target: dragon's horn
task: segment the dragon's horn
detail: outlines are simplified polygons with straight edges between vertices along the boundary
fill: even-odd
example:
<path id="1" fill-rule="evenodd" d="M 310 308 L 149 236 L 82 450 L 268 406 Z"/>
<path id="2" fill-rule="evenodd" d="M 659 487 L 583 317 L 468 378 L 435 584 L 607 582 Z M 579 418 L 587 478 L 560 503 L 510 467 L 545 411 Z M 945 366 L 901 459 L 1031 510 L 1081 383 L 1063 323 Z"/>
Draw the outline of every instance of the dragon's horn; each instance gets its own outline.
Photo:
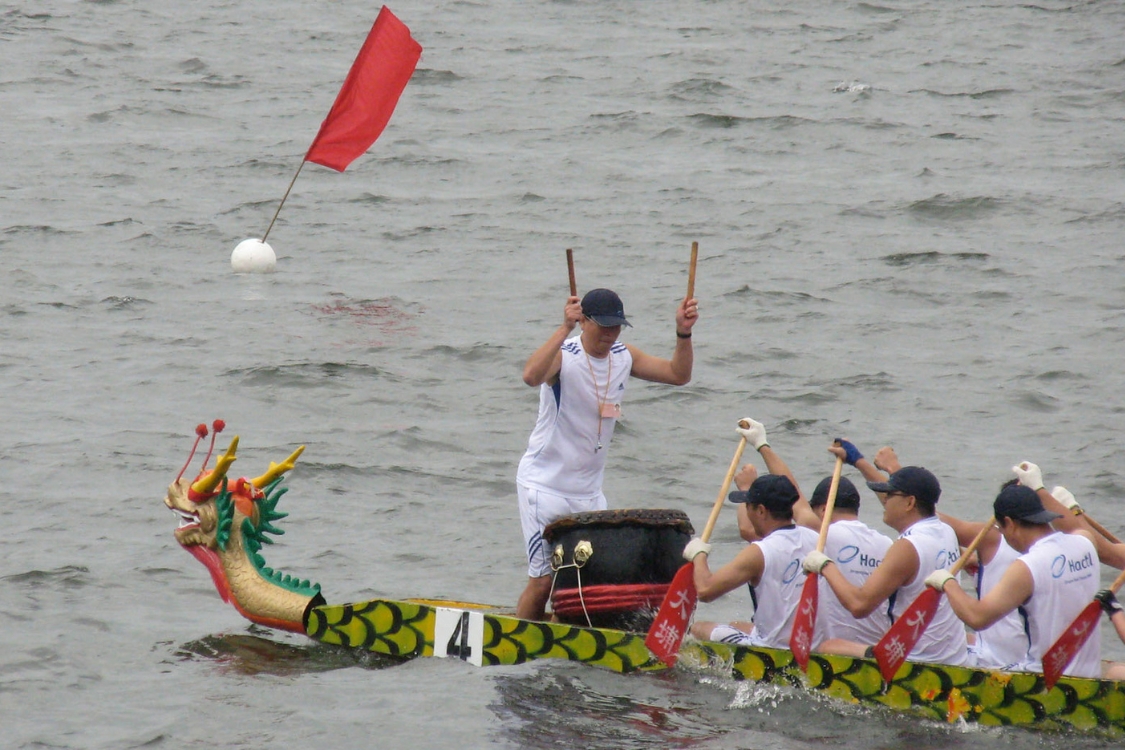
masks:
<path id="1" fill-rule="evenodd" d="M 252 484 L 260 489 L 265 487 L 288 471 L 294 468 L 297 459 L 305 449 L 304 444 L 293 452 L 285 461 L 280 464 L 270 462 L 269 470 L 261 476 L 251 480 Z"/>
<path id="2" fill-rule="evenodd" d="M 200 495 L 210 495 L 224 478 L 231 465 L 236 459 L 235 453 L 239 442 L 239 437 L 235 436 L 225 453 L 217 461 L 215 469 L 205 476 L 193 483 L 191 487 L 192 491 Z"/>

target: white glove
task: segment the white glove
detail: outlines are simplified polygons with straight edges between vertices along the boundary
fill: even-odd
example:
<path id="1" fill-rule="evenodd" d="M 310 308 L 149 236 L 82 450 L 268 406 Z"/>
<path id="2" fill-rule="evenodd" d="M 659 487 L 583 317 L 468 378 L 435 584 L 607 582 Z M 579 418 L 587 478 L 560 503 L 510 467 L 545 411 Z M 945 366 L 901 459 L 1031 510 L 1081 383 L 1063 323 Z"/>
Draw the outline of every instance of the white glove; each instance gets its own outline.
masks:
<path id="1" fill-rule="evenodd" d="M 822 552 L 817 550 L 813 550 L 807 554 L 802 563 L 803 568 L 806 572 L 819 574 L 826 565 L 833 562 L 829 557 Z"/>
<path id="2" fill-rule="evenodd" d="M 1033 463 L 1024 461 L 1012 467 L 1012 471 L 1017 475 L 1020 484 L 1036 491 L 1044 488 L 1041 471 L 1039 467 Z"/>
<path id="3" fill-rule="evenodd" d="M 747 428 L 736 427 L 737 432 L 745 438 L 749 444 L 753 446 L 755 450 L 760 450 L 764 445 L 768 445 L 765 428 L 763 424 L 751 418 L 744 418 L 742 421 L 746 422 L 751 426 Z"/>
<path id="4" fill-rule="evenodd" d="M 709 555 L 711 548 L 711 544 L 704 542 L 700 537 L 694 537 L 688 542 L 683 551 L 683 558 L 691 563 L 697 555 L 702 554 Z"/>
<path id="5" fill-rule="evenodd" d="M 931 573 L 924 579 L 924 584 L 940 592 L 943 591 L 944 587 L 947 582 L 956 578 L 949 570 L 944 569 L 940 569 Z"/>
<path id="6" fill-rule="evenodd" d="M 1076 514 L 1082 513 L 1082 509 L 1076 500 L 1075 496 L 1066 488 L 1062 486 L 1057 486 L 1051 491 L 1051 495 L 1061 504 Z"/>

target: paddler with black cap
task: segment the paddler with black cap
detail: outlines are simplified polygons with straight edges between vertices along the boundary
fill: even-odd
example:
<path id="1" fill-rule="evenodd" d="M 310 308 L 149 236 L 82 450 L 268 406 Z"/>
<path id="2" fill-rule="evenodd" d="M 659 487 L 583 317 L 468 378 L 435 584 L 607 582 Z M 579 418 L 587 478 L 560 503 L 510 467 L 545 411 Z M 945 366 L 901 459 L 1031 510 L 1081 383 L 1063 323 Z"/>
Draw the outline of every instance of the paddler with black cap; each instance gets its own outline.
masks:
<path id="1" fill-rule="evenodd" d="M 1050 523 L 1062 518 L 1060 514 L 1046 509 L 1035 491 L 1023 485 L 1009 485 L 1001 490 L 993 504 L 995 522 L 1009 545 L 1021 554 L 1005 571 L 999 583 L 979 600 L 967 595 L 959 585 L 946 585 L 956 579 L 947 570 L 939 569 L 926 578 L 926 584 L 944 593 L 957 616 L 973 629 L 983 630 L 1018 607 L 1028 628 L 1030 644 L 1023 662 L 1010 667 L 1019 671 L 1043 672 L 1043 655 L 1094 597 L 1099 587 L 1099 559 L 1092 533 L 1084 530 L 1066 533 L 1055 530 Z M 1062 673 L 1080 677 L 1101 678 L 1100 634 L 1096 631 L 1084 644 Z"/>
<path id="2" fill-rule="evenodd" d="M 940 485 L 935 475 L 923 467 L 906 466 L 891 474 L 885 482 L 867 481 L 867 486 L 877 493 L 883 506 L 883 522 L 901 534 L 888 549 L 883 560 L 859 586 L 847 579 L 829 556 L 815 550 L 806 556 L 803 567 L 808 572 L 820 573 L 845 609 L 856 617 L 866 617 L 881 607 L 897 619 L 923 591 L 928 574 L 952 565 L 960 556 L 960 547 L 955 532 L 936 516 L 936 506 L 941 494 Z M 943 596 L 931 623 L 920 636 L 908 658 L 912 661 L 934 662 L 958 666 L 970 664 L 970 656 L 964 628 Z M 855 656 L 870 655 L 863 644 L 834 638 L 831 645 L 822 642 L 820 650 Z"/>
<path id="3" fill-rule="evenodd" d="M 689 383 L 693 368 L 692 329 L 699 317 L 696 298 L 684 298 L 675 314 L 675 346 L 671 359 L 658 358 L 617 340 L 624 326 L 631 326 L 618 293 L 608 289 L 593 289 L 582 298 L 570 295 L 564 307 L 564 321 L 528 359 L 522 375 L 526 384 L 540 389 L 539 415 L 516 474 L 519 506 L 528 560 L 528 583 L 517 604 L 517 618 L 543 620 L 551 586 L 550 553 L 542 536 L 545 526 L 565 515 L 607 509 L 602 487 L 606 457 L 617 420 L 622 417 L 621 403 L 629 376 L 674 386 Z M 580 336 L 569 337 L 576 326 L 580 328 Z"/>

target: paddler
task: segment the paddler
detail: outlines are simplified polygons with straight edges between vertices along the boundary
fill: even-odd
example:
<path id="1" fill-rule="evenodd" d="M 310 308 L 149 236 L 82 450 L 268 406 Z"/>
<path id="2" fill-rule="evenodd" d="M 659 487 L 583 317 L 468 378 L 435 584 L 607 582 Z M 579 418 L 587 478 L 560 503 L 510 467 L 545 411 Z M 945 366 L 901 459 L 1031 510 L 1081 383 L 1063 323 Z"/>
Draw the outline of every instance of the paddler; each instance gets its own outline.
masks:
<path id="1" fill-rule="evenodd" d="M 820 573 L 843 606 L 855 617 L 866 617 L 881 607 L 889 607 L 892 618 L 900 616 L 924 588 L 926 577 L 936 570 L 944 569 L 960 557 L 960 548 L 954 531 L 936 516 L 936 507 L 942 489 L 935 475 L 923 467 L 906 466 L 893 473 L 883 482 L 868 481 L 867 486 L 878 494 L 884 509 L 883 522 L 900 533 L 880 563 L 859 587 L 848 580 L 828 555 L 814 550 L 805 557 L 803 566 L 806 571 Z M 943 597 L 931 623 L 921 635 L 908 656 L 910 660 L 957 665 L 970 665 L 965 629 Z M 869 655 L 870 645 L 837 639 L 829 643 L 821 643 L 821 650 L 855 656 Z"/>
<path id="2" fill-rule="evenodd" d="M 1103 589 L 1098 591 L 1095 597 L 1099 602 L 1103 611 L 1107 616 L 1114 627 L 1117 635 L 1121 641 L 1125 644 L 1125 612 L 1111 589 Z M 1104 676 L 1108 679 L 1115 679 L 1120 680 L 1125 679 L 1125 664 L 1112 664 L 1107 667 Z"/>
<path id="3" fill-rule="evenodd" d="M 739 552 L 732 561 L 712 572 L 709 566 L 710 545 L 698 537 L 691 539 L 682 554 L 694 567 L 694 582 L 700 600 L 709 602 L 745 584 L 749 585 L 754 608 L 753 621 L 724 624 L 702 621 L 693 624 L 691 631 L 696 638 L 734 644 L 787 648 L 804 579 L 798 575 L 800 560 L 806 552 L 816 546 L 818 534 L 799 522 L 810 523 L 815 518 L 790 469 L 769 444 L 764 425 L 747 416 L 736 430 L 763 458 L 770 473 L 759 477 L 753 464 L 745 464 L 734 478 L 739 490 L 731 493 L 727 499 L 740 505 L 737 512 L 740 536 L 752 543 Z"/>
<path id="4" fill-rule="evenodd" d="M 834 559 L 848 580 L 859 586 L 878 565 L 892 542 L 887 536 L 869 527 L 859 519 L 860 495 L 854 484 L 846 477 L 841 476 L 826 541 L 825 553 Z M 819 605 L 814 633 L 814 651 L 825 639 L 839 639 L 874 644 L 892 624 L 885 610 L 877 610 L 863 618 L 856 618 L 843 608 L 826 582 L 820 578 Z M 818 532 L 825 512 L 832 479 L 830 474 L 820 481 L 807 502 L 800 498 L 794 506 L 794 518 L 797 524 Z M 837 438 L 827 450 L 849 465 L 858 469 L 866 478 L 885 479 L 850 441 Z M 757 448 L 770 473 L 788 476 L 799 487 L 789 467 L 767 441 Z M 748 505 L 740 504 L 738 513 L 740 534 L 745 541 L 752 542 L 758 539 L 746 511 Z M 754 467 L 748 464 L 734 477 L 739 489 L 745 489 L 756 474 Z M 753 436 L 757 430 L 764 437 L 764 427 L 756 420 L 745 418 L 752 428 L 745 433 Z M 734 623 L 735 627 L 749 631 L 750 625 Z"/>
<path id="5" fill-rule="evenodd" d="M 1024 485 L 1011 485 L 1001 490 L 993 504 L 994 518 L 1007 543 L 1021 554 L 1008 567 L 998 584 L 978 601 L 966 593 L 947 570 L 937 570 L 927 577 L 925 583 L 944 594 L 957 616 L 973 629 L 982 630 L 1017 608 L 1021 609 L 1027 622 L 1030 644 L 1026 659 L 1012 668 L 1020 671 L 1043 672 L 1043 655 L 1095 596 L 1099 583 L 1099 562 L 1093 535 L 1085 529 L 1063 534 L 1050 525 L 1062 515 L 1046 509 L 1036 492 Z M 1063 671 L 1065 675 L 1096 678 L 1102 676 L 1100 632 L 1088 638 Z"/>
<path id="6" fill-rule="evenodd" d="M 540 390 L 538 417 L 516 475 L 519 507 L 528 561 L 528 584 L 518 600 L 516 615 L 522 619 L 543 620 L 551 586 L 550 551 L 541 536 L 545 527 L 562 516 L 608 508 L 602 489 L 606 458 L 617 420 L 622 417 L 621 402 L 629 377 L 671 385 L 684 385 L 690 381 L 693 367 L 692 330 L 699 317 L 696 298 L 684 298 L 675 313 L 675 346 L 671 359 L 657 358 L 618 340 L 623 326 L 632 326 L 625 315 L 621 297 L 610 289 L 593 289 L 582 298 L 570 295 L 564 306 L 564 321 L 528 359 L 523 372 L 524 383 Z M 582 331 L 579 336 L 568 338 L 576 326 Z"/>
<path id="7" fill-rule="evenodd" d="M 746 584 L 750 586 L 755 608 L 753 623 L 734 622 L 728 625 L 711 622 L 696 622 L 690 631 L 696 638 L 734 644 L 787 648 L 804 579 L 800 574 L 800 560 L 817 545 L 817 533 L 794 522 L 794 505 L 804 501 L 790 476 L 783 474 L 765 474 L 755 478 L 747 490 L 730 492 L 729 501 L 747 504 L 746 513 L 759 539 L 741 550 L 729 563 L 712 572 L 708 563 L 710 546 L 697 537 L 689 541 L 683 556 L 694 564 L 694 581 L 700 601 L 708 602 Z"/>
<path id="8" fill-rule="evenodd" d="M 1025 622 L 1018 611 L 1013 611 L 978 632 L 971 638 L 970 651 L 975 666 L 1000 669 L 1011 668 L 1025 660 L 1030 643 Z M 978 598 L 982 598 L 999 583 L 1007 568 L 1020 554 L 1007 543 L 997 527 L 990 521 L 984 536 L 976 548 L 975 583 Z M 940 512 L 937 516 L 953 529 L 962 547 L 968 547 L 985 526 L 983 522 L 968 521 Z M 892 472 L 901 468 L 897 455 L 891 447 L 885 446 L 875 454 L 875 464 L 881 469 Z M 1008 483 L 1019 482 L 1018 476 Z"/>
<path id="9" fill-rule="evenodd" d="M 882 560 L 892 541 L 885 535 L 871 528 L 859 519 L 860 495 L 854 484 L 847 477 L 841 476 L 826 540 L 825 553 L 832 558 L 848 580 L 855 585 L 861 585 Z M 819 587 L 817 615 L 813 647 L 816 651 L 825 640 L 837 639 L 874 644 L 886 631 L 892 622 L 885 610 L 879 609 L 862 618 L 853 617 L 839 602 L 826 581 L 822 577 L 818 582 Z M 794 516 L 797 523 L 818 532 L 826 509 L 832 478 L 829 474 L 818 483 L 807 503 L 800 501 L 794 506 Z M 882 481 L 886 478 L 862 454 L 852 442 L 838 438 L 828 448 L 829 452 L 860 471 L 865 478 Z M 758 450 L 771 473 L 792 476 L 790 469 L 768 442 Z M 744 529 L 740 506 L 740 530 L 744 539 L 753 542 L 752 529 Z"/>

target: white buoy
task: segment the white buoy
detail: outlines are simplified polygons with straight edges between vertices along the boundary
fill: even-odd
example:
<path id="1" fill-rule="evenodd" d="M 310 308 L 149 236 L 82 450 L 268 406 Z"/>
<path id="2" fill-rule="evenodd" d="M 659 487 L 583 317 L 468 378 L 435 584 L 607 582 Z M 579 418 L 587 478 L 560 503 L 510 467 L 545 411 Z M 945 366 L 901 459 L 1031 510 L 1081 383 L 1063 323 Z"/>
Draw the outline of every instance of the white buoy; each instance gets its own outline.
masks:
<path id="1" fill-rule="evenodd" d="M 232 253 L 231 260 L 231 267 L 235 273 L 269 273 L 274 271 L 276 266 L 276 256 L 271 246 L 267 243 L 255 238 L 243 240 L 238 244 Z"/>

